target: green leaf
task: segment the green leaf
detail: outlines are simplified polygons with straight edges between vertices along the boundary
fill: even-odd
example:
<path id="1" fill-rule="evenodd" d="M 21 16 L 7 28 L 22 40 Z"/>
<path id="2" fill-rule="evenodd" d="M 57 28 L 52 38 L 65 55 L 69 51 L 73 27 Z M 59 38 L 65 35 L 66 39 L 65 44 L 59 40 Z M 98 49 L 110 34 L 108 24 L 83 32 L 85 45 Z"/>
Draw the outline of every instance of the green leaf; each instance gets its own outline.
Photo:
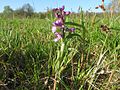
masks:
<path id="1" fill-rule="evenodd" d="M 65 37 L 68 39 L 69 39 L 76 36 L 79 37 L 80 42 L 81 41 L 85 41 L 79 34 L 73 33 L 75 34 L 70 34 Z M 87 41 L 86 40 L 86 42 L 87 42 Z"/>
<path id="2" fill-rule="evenodd" d="M 65 22 L 65 24 L 70 25 L 79 26 L 77 27 L 81 27 L 83 26 L 77 23 L 71 22 Z"/>

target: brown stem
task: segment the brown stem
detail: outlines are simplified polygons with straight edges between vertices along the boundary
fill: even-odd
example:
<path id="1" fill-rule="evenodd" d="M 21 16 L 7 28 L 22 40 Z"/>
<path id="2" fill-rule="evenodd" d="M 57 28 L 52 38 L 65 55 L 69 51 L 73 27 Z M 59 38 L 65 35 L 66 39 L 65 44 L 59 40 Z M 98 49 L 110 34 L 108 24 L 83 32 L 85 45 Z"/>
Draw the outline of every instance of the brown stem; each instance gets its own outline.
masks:
<path id="1" fill-rule="evenodd" d="M 112 79 L 114 72 L 115 71 L 112 71 L 109 78 L 108 82 L 106 86 L 106 90 L 109 85 Z"/>
<path id="2" fill-rule="evenodd" d="M 56 76 L 55 74 L 54 85 L 53 90 L 56 90 Z"/>
<path id="3" fill-rule="evenodd" d="M 74 69 L 73 58 L 71 61 L 72 68 L 72 72 L 71 83 L 71 89 L 74 90 L 73 80 L 74 78 Z"/>
<path id="4" fill-rule="evenodd" d="M 81 66 L 80 70 L 84 69 L 83 68 L 84 62 L 84 53 L 82 51 L 81 58 Z"/>

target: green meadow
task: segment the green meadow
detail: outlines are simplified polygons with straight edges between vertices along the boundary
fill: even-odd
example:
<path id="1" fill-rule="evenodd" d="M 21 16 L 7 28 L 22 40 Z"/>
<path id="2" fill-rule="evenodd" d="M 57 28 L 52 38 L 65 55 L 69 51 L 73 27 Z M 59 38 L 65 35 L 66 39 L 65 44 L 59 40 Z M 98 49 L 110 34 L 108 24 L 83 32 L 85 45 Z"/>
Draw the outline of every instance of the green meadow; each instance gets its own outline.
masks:
<path id="1" fill-rule="evenodd" d="M 87 13 L 82 12 L 66 17 L 66 25 L 69 27 L 73 26 L 77 29 L 72 34 L 68 35 L 64 41 L 65 43 L 61 40 L 54 42 L 53 40 L 55 37 L 52 31 L 52 24 L 55 20 L 55 18 L 51 16 L 44 19 L 36 18 L 22 18 L 24 19 L 16 18 L 11 19 L 9 18 L 0 18 L 0 83 L 3 83 L 7 85 L 0 84 L 5 88 L 9 88 L 11 90 L 119 90 L 120 88 L 120 16 L 116 15 L 110 16 L 109 14 L 105 13 L 99 15 L 94 13 L 91 14 Z"/>

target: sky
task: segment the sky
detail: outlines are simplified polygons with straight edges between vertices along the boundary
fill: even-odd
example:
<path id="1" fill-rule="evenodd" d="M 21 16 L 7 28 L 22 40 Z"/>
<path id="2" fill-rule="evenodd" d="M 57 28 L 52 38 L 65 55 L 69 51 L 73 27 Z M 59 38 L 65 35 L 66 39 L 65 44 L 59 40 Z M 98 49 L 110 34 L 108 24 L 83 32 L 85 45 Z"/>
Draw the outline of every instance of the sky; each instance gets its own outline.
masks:
<path id="1" fill-rule="evenodd" d="M 101 12 L 101 9 L 97 9 L 96 11 L 95 7 L 99 5 L 100 5 L 102 0 L 0 0 L 0 12 L 2 12 L 4 8 L 4 6 L 7 6 L 8 5 L 14 10 L 19 8 L 23 6 L 22 5 L 26 4 L 27 3 L 28 3 L 33 7 L 35 12 L 43 12 L 47 11 L 47 8 L 54 9 L 52 8 L 60 7 L 64 5 L 65 5 L 65 9 L 66 11 L 70 11 L 77 12 L 79 7 L 79 6 L 85 11 L 89 10 L 92 11 L 97 12 Z M 105 4 L 106 6 L 109 2 L 110 4 L 110 0 L 105 0 Z"/>

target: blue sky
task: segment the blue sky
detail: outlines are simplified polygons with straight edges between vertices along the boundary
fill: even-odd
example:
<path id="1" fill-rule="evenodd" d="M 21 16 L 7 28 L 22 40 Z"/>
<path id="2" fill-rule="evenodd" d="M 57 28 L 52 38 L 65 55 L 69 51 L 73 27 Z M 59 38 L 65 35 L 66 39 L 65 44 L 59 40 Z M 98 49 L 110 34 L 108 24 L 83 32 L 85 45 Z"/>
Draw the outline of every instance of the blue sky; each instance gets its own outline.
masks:
<path id="1" fill-rule="evenodd" d="M 32 7 L 33 5 L 34 10 L 37 12 L 42 12 L 47 10 L 47 7 L 51 9 L 53 8 L 60 7 L 63 5 L 65 5 L 66 10 L 69 11 L 73 11 L 77 12 L 79 6 L 83 8 L 82 9 L 86 11 L 87 10 L 91 9 L 91 11 L 95 11 L 98 12 L 102 11 L 100 9 L 96 10 L 95 9 L 96 6 L 100 4 L 101 4 L 101 0 L 0 0 L 0 12 L 3 11 L 4 6 L 9 5 L 11 8 L 16 9 L 27 3 L 29 3 Z M 111 0 L 105 0 L 105 4 L 107 5 L 110 1 Z"/>

